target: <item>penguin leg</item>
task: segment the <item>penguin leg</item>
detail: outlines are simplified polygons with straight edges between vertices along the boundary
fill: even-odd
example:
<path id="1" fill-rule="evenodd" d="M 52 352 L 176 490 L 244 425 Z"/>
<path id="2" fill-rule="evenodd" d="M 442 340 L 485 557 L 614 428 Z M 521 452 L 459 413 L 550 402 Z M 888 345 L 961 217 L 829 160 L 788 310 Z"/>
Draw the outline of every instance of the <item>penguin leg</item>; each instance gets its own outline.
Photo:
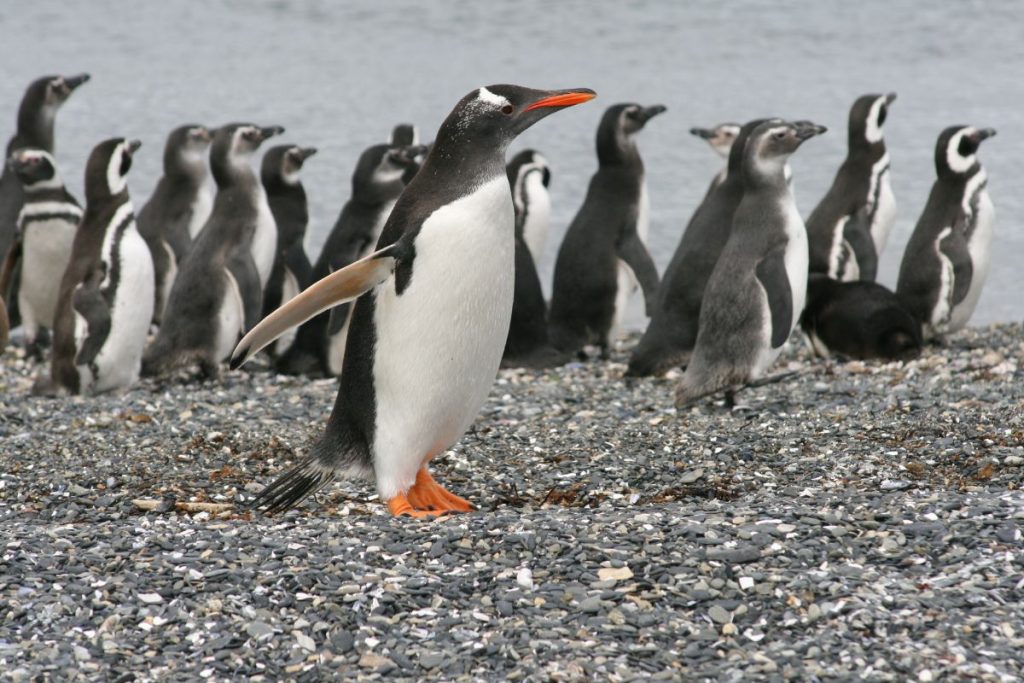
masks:
<path id="1" fill-rule="evenodd" d="M 408 500 L 414 507 L 435 510 L 441 512 L 469 512 L 477 510 L 474 506 L 466 500 L 448 491 L 435 481 L 424 465 L 417 473 L 415 482 L 408 492 Z"/>
<path id="2" fill-rule="evenodd" d="M 436 510 L 426 510 L 414 508 L 410 502 L 406 495 L 399 494 L 387 501 L 388 508 L 393 516 L 407 516 L 415 518 L 424 518 L 433 517 L 445 514 L 448 511 Z"/>

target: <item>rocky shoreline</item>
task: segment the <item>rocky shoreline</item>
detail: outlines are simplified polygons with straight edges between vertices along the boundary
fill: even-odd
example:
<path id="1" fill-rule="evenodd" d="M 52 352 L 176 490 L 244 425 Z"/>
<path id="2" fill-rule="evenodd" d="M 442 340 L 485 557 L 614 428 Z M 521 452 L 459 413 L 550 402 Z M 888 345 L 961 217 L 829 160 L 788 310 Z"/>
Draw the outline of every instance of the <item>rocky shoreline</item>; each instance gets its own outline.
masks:
<path id="1" fill-rule="evenodd" d="M 1014 324 L 968 329 L 908 364 L 823 363 L 793 345 L 778 366 L 798 373 L 784 382 L 741 392 L 732 411 L 709 401 L 676 413 L 672 380 L 623 380 L 625 356 L 541 372 L 503 369 L 474 429 L 435 465 L 437 480 L 475 503 L 481 512 L 430 522 L 389 518 L 367 482 L 344 482 L 322 492 L 295 511 L 275 518 L 249 513 L 244 502 L 303 452 L 331 408 L 336 384 L 254 372 L 227 372 L 220 383 L 200 385 L 183 376 L 113 396 L 48 399 L 29 395 L 35 366 L 9 351 L 0 364 L 0 668 L 10 680 L 83 678 L 96 680 L 391 678 L 461 680 L 832 679 L 1010 681 L 1024 676 L 1024 493 L 1024 328 Z"/>

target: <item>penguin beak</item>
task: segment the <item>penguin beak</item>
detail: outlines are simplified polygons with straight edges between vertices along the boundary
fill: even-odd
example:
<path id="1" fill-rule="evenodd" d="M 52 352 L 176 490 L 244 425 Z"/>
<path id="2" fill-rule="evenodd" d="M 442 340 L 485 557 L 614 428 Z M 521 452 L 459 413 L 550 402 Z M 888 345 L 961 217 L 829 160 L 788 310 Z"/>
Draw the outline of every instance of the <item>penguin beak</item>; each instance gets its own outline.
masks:
<path id="1" fill-rule="evenodd" d="M 208 143 L 212 141 L 213 134 L 212 130 L 202 126 L 194 128 L 191 132 L 192 136 L 197 139 Z"/>
<path id="2" fill-rule="evenodd" d="M 280 126 L 271 126 L 267 127 L 260 128 L 260 132 L 262 140 L 265 140 L 271 137 L 281 134 L 285 132 L 284 128 Z"/>
<path id="3" fill-rule="evenodd" d="M 799 140 L 804 141 L 810 138 L 827 132 L 827 128 L 809 121 L 798 121 L 793 124 L 796 130 L 796 135 Z"/>
<path id="4" fill-rule="evenodd" d="M 994 128 L 986 128 L 980 129 L 977 133 L 977 138 L 979 143 L 984 140 L 994 136 L 998 133 Z"/>
<path id="5" fill-rule="evenodd" d="M 83 73 L 77 75 L 64 78 L 64 83 L 71 92 L 81 85 L 90 80 L 90 75 L 87 73 Z"/>
<path id="6" fill-rule="evenodd" d="M 129 155 L 133 155 L 142 145 L 141 141 L 137 139 L 127 141 L 125 148 Z"/>
<path id="7" fill-rule="evenodd" d="M 539 99 L 525 107 L 524 113 L 537 109 L 544 108 L 562 108 L 572 106 L 586 102 L 596 97 L 596 93 L 592 90 L 585 88 L 566 90 L 556 91 L 548 91 Z"/>
<path id="8" fill-rule="evenodd" d="M 318 150 L 314 147 L 308 147 L 304 148 L 299 148 L 299 155 L 303 161 L 316 154 Z"/>
<path id="9" fill-rule="evenodd" d="M 715 132 L 710 129 L 700 128 L 694 127 L 696 128 L 691 128 L 689 132 L 693 135 L 705 140 L 709 140 L 715 137 Z"/>
<path id="10" fill-rule="evenodd" d="M 666 106 L 660 105 L 654 105 L 641 109 L 637 117 L 637 118 L 641 123 L 645 123 L 654 117 L 668 110 Z"/>
<path id="11" fill-rule="evenodd" d="M 886 104 L 889 105 L 893 103 L 897 98 L 897 93 L 891 92 L 885 96 Z"/>

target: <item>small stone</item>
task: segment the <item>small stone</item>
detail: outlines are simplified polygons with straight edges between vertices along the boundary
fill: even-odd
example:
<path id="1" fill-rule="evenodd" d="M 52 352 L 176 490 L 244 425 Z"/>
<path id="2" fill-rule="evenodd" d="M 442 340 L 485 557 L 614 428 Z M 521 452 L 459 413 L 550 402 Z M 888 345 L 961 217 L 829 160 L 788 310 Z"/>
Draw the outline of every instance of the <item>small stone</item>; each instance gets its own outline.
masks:
<path id="1" fill-rule="evenodd" d="M 597 613 L 601 611 L 601 599 L 597 596 L 593 596 L 585 599 L 579 605 L 581 611 L 585 613 Z"/>
<path id="2" fill-rule="evenodd" d="M 684 484 L 692 484 L 704 476 L 704 469 L 700 468 L 687 471 L 680 476 L 680 482 Z"/>
<path id="3" fill-rule="evenodd" d="M 299 631 L 294 631 L 293 634 L 299 647 L 310 652 L 314 652 L 316 649 L 315 641 L 309 636 Z"/>
<path id="4" fill-rule="evenodd" d="M 911 482 L 906 480 L 890 480 L 886 479 L 880 484 L 880 488 L 885 491 L 900 490 L 905 489 L 911 486 Z"/>
<path id="5" fill-rule="evenodd" d="M 266 623 L 261 621 L 253 621 L 246 626 L 246 633 L 253 638 L 262 639 L 273 635 L 274 631 L 273 627 Z"/>
<path id="6" fill-rule="evenodd" d="M 615 581 L 626 580 L 633 578 L 634 574 L 628 567 L 624 566 L 619 568 L 609 567 L 603 567 L 598 570 L 598 577 L 603 581 Z"/>
<path id="7" fill-rule="evenodd" d="M 518 585 L 527 590 L 533 591 L 534 585 L 532 575 L 532 571 L 527 567 L 522 567 L 517 573 L 516 580 Z"/>
<path id="8" fill-rule="evenodd" d="M 140 601 L 146 604 L 159 604 L 163 602 L 163 598 L 160 594 L 156 593 L 142 593 L 138 595 Z"/>
<path id="9" fill-rule="evenodd" d="M 738 580 L 739 587 L 745 591 L 750 589 L 754 587 L 755 581 L 752 577 L 746 576 L 741 576 Z"/>
<path id="10" fill-rule="evenodd" d="M 366 652 L 359 658 L 358 665 L 361 667 L 375 670 L 376 671 L 385 671 L 393 669 L 396 667 L 395 663 L 390 659 L 372 652 Z"/>
<path id="11" fill-rule="evenodd" d="M 731 613 L 723 607 L 717 604 L 714 604 L 708 610 L 708 616 L 715 622 L 721 624 L 731 623 L 732 618 Z"/>

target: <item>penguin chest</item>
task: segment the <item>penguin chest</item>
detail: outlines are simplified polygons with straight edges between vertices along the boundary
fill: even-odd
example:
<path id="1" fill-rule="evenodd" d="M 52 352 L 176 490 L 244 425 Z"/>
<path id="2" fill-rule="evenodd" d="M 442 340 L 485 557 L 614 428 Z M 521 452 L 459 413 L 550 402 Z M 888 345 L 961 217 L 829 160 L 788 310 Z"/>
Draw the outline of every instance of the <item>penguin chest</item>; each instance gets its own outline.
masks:
<path id="1" fill-rule="evenodd" d="M 887 153 L 873 166 L 871 180 L 869 188 L 869 199 L 872 203 L 870 227 L 871 237 L 875 248 L 876 258 L 880 256 L 886 245 L 896 215 L 896 204 L 891 185 L 890 174 L 889 157 Z"/>
<path id="2" fill-rule="evenodd" d="M 265 193 L 262 188 L 257 189 L 255 201 L 257 210 L 255 231 L 252 240 L 252 254 L 259 276 L 261 289 L 265 288 L 270 276 L 274 261 L 277 245 L 277 227 Z"/>
<path id="3" fill-rule="evenodd" d="M 236 279 L 228 268 L 224 268 L 222 275 L 222 283 L 223 291 L 217 313 L 214 346 L 214 356 L 218 361 L 227 358 L 230 354 L 244 329 L 244 305 L 240 287 Z"/>
<path id="4" fill-rule="evenodd" d="M 43 218 L 46 214 L 38 214 L 42 217 L 37 220 L 23 220 L 23 238 L 21 275 L 19 285 L 19 304 L 24 322 L 52 329 L 62 275 L 71 258 L 72 246 L 77 225 L 69 220 L 74 214 L 69 213 L 68 217 L 58 216 Z"/>
<path id="5" fill-rule="evenodd" d="M 534 172 L 527 175 L 523 188 L 525 217 L 523 228 L 523 238 L 536 265 L 539 263 L 543 256 L 550 223 L 551 202 L 549 193 L 543 183 L 542 174 L 538 172 Z"/>
<path id="6" fill-rule="evenodd" d="M 194 241 L 211 214 L 213 201 L 213 194 L 209 187 L 204 183 L 199 189 L 193 201 L 188 226 L 188 232 L 190 240 Z"/>
<path id="7" fill-rule="evenodd" d="M 413 475 L 422 460 L 452 445 L 468 428 L 486 398 L 498 369 L 510 323 L 514 284 L 514 211 L 506 177 L 501 176 L 435 211 L 424 222 L 414 242 L 415 255 L 410 281 L 400 294 L 392 277 L 375 292 L 376 345 L 373 363 L 377 421 L 373 450 L 379 485 L 388 488 L 380 481 L 409 466 Z"/>
<path id="8" fill-rule="evenodd" d="M 971 278 L 965 298 L 953 306 L 949 324 L 949 331 L 954 331 L 966 325 L 978 302 L 989 269 L 994 218 L 994 208 L 987 190 L 983 186 L 975 190 L 970 185 L 978 186 L 974 179 L 971 179 L 965 209 L 966 245 L 971 265 Z"/>
<path id="9" fill-rule="evenodd" d="M 792 297 L 792 319 L 787 334 L 791 334 L 798 322 L 806 302 L 808 267 L 809 269 L 809 251 L 806 227 L 791 195 L 784 201 L 785 231 L 787 242 L 785 252 L 785 267 Z"/>

